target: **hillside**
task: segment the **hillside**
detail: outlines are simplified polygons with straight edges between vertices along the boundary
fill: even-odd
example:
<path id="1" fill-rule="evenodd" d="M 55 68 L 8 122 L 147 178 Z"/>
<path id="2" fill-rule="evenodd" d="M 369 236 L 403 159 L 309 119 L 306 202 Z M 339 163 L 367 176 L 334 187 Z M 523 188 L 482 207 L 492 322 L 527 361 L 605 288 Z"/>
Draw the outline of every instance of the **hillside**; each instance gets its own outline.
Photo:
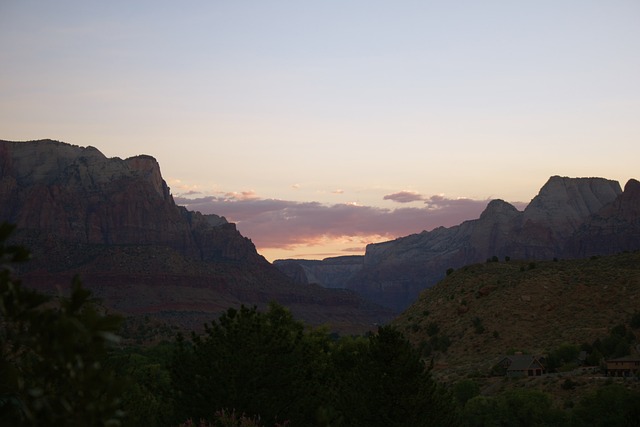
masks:
<path id="1" fill-rule="evenodd" d="M 424 349 L 435 335 L 438 342 L 448 337 L 450 344 L 446 352 L 434 351 L 435 371 L 438 375 L 459 377 L 475 372 L 485 374 L 504 355 L 514 351 L 544 354 L 564 343 L 574 344 L 591 343 L 608 335 L 611 328 L 619 324 L 628 324 L 634 313 L 640 312 L 640 252 L 573 260 L 543 261 L 532 262 L 500 260 L 467 266 L 452 272 L 444 279 L 420 295 L 419 299 L 392 322 L 416 345 Z M 635 330 L 636 337 L 640 337 L 640 331 Z"/>

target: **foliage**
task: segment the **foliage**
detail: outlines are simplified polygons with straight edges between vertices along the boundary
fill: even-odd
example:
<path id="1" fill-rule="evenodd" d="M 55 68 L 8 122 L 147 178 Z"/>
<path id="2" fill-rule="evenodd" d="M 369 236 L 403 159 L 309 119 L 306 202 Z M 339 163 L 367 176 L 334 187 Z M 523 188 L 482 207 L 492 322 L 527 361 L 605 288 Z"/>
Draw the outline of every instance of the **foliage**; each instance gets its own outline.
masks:
<path id="1" fill-rule="evenodd" d="M 207 419 L 211 407 L 233 408 L 249 418 L 259 416 L 267 423 L 290 421 L 292 425 L 377 426 L 452 425 L 455 415 L 451 397 L 434 382 L 418 353 L 398 331 L 390 327 L 379 328 L 378 332 L 365 337 L 344 337 L 336 341 L 322 330 L 305 330 L 302 324 L 294 320 L 289 312 L 277 304 L 272 304 L 264 314 L 254 308 L 230 309 L 208 327 L 202 336 L 193 335 L 190 342 L 181 337 L 177 342 L 177 349 L 171 365 L 171 374 L 176 396 L 176 423 L 186 419 Z"/>
<path id="2" fill-rule="evenodd" d="M 571 425 L 576 426 L 628 427 L 640 425 L 640 392 L 636 391 L 630 391 L 618 384 L 611 384 L 602 387 L 584 397 L 573 410 Z"/>
<path id="3" fill-rule="evenodd" d="M 127 379 L 127 385 L 122 395 L 122 406 L 126 416 L 122 423 L 126 426 L 133 426 L 160 427 L 169 425 L 173 414 L 173 395 L 170 372 L 168 368 L 174 348 L 173 343 L 163 342 L 154 346 L 125 348 L 111 353 L 109 360 L 109 366 L 113 366 L 119 376 Z"/>
<path id="4" fill-rule="evenodd" d="M 474 317 L 472 320 L 472 324 L 474 328 L 474 332 L 477 334 L 481 334 L 485 332 L 485 328 L 482 321 L 483 320 L 478 317 Z"/>
<path id="5" fill-rule="evenodd" d="M 606 358 L 615 358 L 625 356 L 629 354 L 632 345 L 635 341 L 635 336 L 633 332 L 628 330 L 624 325 L 620 324 L 615 326 L 611 329 L 610 334 L 602 339 L 597 339 L 592 345 L 593 350 L 598 352 Z"/>
<path id="6" fill-rule="evenodd" d="M 505 426 L 522 427 L 545 426 L 559 426 L 566 425 L 566 418 L 562 410 L 553 407 L 551 398 L 548 394 L 535 390 L 516 389 L 504 392 L 496 397 L 477 396 L 469 400 L 466 404 L 463 411 L 463 425 L 474 427 Z"/>
<path id="7" fill-rule="evenodd" d="M 336 349 L 336 366 L 339 377 L 338 388 L 340 398 L 337 402 L 339 411 L 342 415 L 343 426 L 420 426 L 435 425 L 439 426 L 456 425 L 456 416 L 450 395 L 433 381 L 419 354 L 399 332 L 391 327 L 378 328 L 378 333 L 370 335 L 366 340 L 348 340 Z"/>
<path id="8" fill-rule="evenodd" d="M 427 324 L 427 328 L 426 331 L 429 336 L 432 336 L 437 335 L 440 329 L 438 323 L 436 322 L 430 322 Z"/>
<path id="9" fill-rule="evenodd" d="M 546 359 L 546 369 L 550 372 L 558 370 L 564 371 L 577 367 L 577 360 L 580 352 L 580 348 L 574 344 L 565 343 L 550 352 L 549 353 Z"/>
<path id="10" fill-rule="evenodd" d="M 461 407 L 464 407 L 467 402 L 480 394 L 480 388 L 478 384 L 472 380 L 466 379 L 458 382 L 454 385 L 453 390 L 453 394 L 456 400 Z"/>
<path id="11" fill-rule="evenodd" d="M 462 412 L 463 424 L 464 426 L 473 427 L 496 427 L 500 426 L 498 414 L 499 412 L 497 399 L 489 397 L 478 395 L 467 401 Z"/>
<path id="12" fill-rule="evenodd" d="M 319 407 L 324 407 L 328 395 L 324 389 L 329 374 L 328 349 L 330 339 L 327 334 L 303 334 L 304 328 L 302 324 L 294 320 L 289 312 L 279 305 L 272 304 L 267 313 L 259 313 L 256 308 L 230 309 L 220 317 L 219 321 L 207 326 L 203 336 L 192 335 L 192 344 L 181 338 L 171 367 L 171 375 L 176 392 L 177 416 L 183 420 L 190 417 L 198 419 L 209 417 L 211 407 L 234 408 L 246 414 L 259 415 L 265 420 L 273 422 L 290 419 L 297 425 L 312 425 L 315 421 L 315 411 L 308 411 L 312 401 Z"/>
<path id="13" fill-rule="evenodd" d="M 2 223 L 0 227 L 0 259 L 3 263 L 0 273 L 0 316 L 3 328 L 0 332 L 0 420 L 8 425 L 85 426 L 118 425 L 122 414 L 119 407 L 122 383 L 105 364 L 108 348 L 117 342 L 116 332 L 120 321 L 118 317 L 103 314 L 90 299 L 90 292 L 83 288 L 78 277 L 73 280 L 70 296 L 54 299 L 23 287 L 20 282 L 12 277 L 10 263 L 26 261 L 29 252 L 22 248 L 5 245 L 5 241 L 14 227 Z"/>

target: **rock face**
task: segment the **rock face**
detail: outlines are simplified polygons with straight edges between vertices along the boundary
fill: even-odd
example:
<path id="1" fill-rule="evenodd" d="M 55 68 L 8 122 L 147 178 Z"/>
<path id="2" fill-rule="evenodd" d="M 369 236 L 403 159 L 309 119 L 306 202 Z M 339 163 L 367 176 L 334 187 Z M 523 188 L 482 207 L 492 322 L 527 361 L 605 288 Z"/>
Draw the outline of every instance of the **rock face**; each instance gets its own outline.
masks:
<path id="1" fill-rule="evenodd" d="M 354 293 L 330 291 L 316 286 L 298 287 L 259 254 L 252 242 L 237 231 L 235 225 L 216 215 L 203 215 L 176 205 L 154 157 L 142 155 L 126 159 L 107 158 L 96 148 L 75 146 L 51 140 L 26 142 L 0 141 L 0 219 L 17 225 L 16 242 L 26 246 L 33 252 L 33 260 L 24 267 L 24 281 L 39 287 L 69 284 L 72 274 L 81 274 L 98 295 L 113 307 L 126 313 L 155 313 L 180 312 L 183 319 L 196 310 L 212 319 L 229 306 L 242 304 L 263 306 L 272 300 L 288 303 L 294 314 L 315 324 L 327 322 L 347 326 L 350 321 L 368 327 L 387 318 L 389 313 L 362 302 Z"/>
<path id="2" fill-rule="evenodd" d="M 303 284 L 315 283 L 327 288 L 343 288 L 345 280 L 353 276 L 363 268 L 364 256 L 344 256 L 338 257 L 327 258 L 321 261 L 313 260 L 278 260 L 274 261 L 274 265 L 281 271 L 293 279 L 296 283 Z"/>
<path id="3" fill-rule="evenodd" d="M 40 236 L 51 235 L 57 239 L 78 244 L 101 245 L 160 244 L 170 246 L 187 256 L 205 259 L 223 259 L 241 261 L 258 261 L 259 257 L 250 241 L 235 231 L 235 226 L 215 215 L 206 217 L 176 206 L 168 188 L 161 176 L 159 165 L 153 157 L 142 155 L 123 160 L 118 158 L 108 159 L 94 147 L 83 148 L 49 140 L 24 143 L 0 141 L 0 200 L 5 201 L 0 208 L 0 218 L 17 225 L 21 233 Z M 211 234 L 226 234 L 228 238 L 224 245 L 216 244 L 212 246 Z"/>
<path id="4" fill-rule="evenodd" d="M 443 278 L 447 269 L 484 261 L 492 257 L 533 260 L 537 259 L 574 258 L 610 254 L 628 250 L 640 249 L 640 182 L 631 179 L 622 192 L 618 182 L 601 178 L 572 178 L 553 176 L 542 188 L 523 212 L 501 200 L 492 200 L 478 219 L 464 222 L 460 225 L 448 228 L 442 227 L 390 241 L 367 246 L 362 269 L 341 280 L 334 277 L 332 285 L 355 290 L 368 299 L 400 312 L 417 299 L 419 293 Z"/>
<path id="5" fill-rule="evenodd" d="M 623 250 L 633 250 L 638 249 L 640 240 L 640 182 L 632 178 L 625 186 L 624 192 L 612 202 L 605 206 L 585 221 L 568 240 L 566 251 L 576 256 L 588 256 L 603 253 L 614 253 Z"/>

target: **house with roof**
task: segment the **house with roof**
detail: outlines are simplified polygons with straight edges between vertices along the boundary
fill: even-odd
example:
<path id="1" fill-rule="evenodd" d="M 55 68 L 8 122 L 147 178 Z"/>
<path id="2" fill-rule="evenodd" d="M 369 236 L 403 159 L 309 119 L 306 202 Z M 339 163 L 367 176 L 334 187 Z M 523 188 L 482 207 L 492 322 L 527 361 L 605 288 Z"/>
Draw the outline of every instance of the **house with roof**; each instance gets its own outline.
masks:
<path id="1" fill-rule="evenodd" d="M 637 376 L 640 375 L 640 357 L 636 356 L 627 356 L 619 358 L 606 360 L 606 376 L 627 377 L 635 375 Z"/>
<path id="2" fill-rule="evenodd" d="M 506 356 L 500 361 L 496 367 L 496 372 L 504 372 L 505 375 L 509 377 L 540 376 L 547 373 L 544 364 L 545 360 L 544 356 L 538 356 L 527 354 L 516 354 L 512 355 Z"/>

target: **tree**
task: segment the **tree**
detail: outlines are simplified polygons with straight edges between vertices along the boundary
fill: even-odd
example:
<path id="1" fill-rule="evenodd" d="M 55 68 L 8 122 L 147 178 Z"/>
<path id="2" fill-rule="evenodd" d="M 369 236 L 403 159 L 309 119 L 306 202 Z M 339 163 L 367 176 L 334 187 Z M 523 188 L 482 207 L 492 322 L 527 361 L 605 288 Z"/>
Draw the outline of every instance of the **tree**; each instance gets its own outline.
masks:
<path id="1" fill-rule="evenodd" d="M 171 368 L 172 381 L 176 390 L 177 423 L 186 419 L 205 419 L 212 416 L 212 411 L 227 408 L 252 416 L 259 416 L 267 422 L 280 422 L 289 420 L 295 425 L 315 425 L 317 410 L 326 406 L 329 395 L 325 390 L 329 375 L 328 348 L 330 341 L 328 334 L 305 334 L 303 324 L 294 320 L 290 312 L 277 304 L 271 304 L 267 313 L 259 313 L 256 307 L 251 308 L 229 309 L 219 319 L 206 326 L 203 336 L 192 334 L 191 344 L 180 337 Z"/>
<path id="2" fill-rule="evenodd" d="M 173 396 L 171 380 L 168 367 L 174 347 L 172 343 L 162 342 L 154 346 L 148 347 L 139 346 L 120 349 L 110 354 L 108 365 L 113 367 L 119 376 L 127 379 L 127 383 L 122 395 L 122 407 L 126 414 L 124 425 L 130 426 L 163 427 L 171 424 L 173 413 Z"/>
<path id="3" fill-rule="evenodd" d="M 453 394 L 461 408 L 464 408 L 465 404 L 471 399 L 480 394 L 480 389 L 478 385 L 475 381 L 469 379 L 465 379 L 458 382 L 454 385 L 453 390 Z"/>
<path id="4" fill-rule="evenodd" d="M 502 425 L 517 427 L 550 426 L 558 426 L 565 425 L 565 416 L 561 410 L 553 407 L 552 401 L 549 395 L 540 391 L 536 390 L 517 389 L 503 393 L 499 398 L 499 411 L 502 422 Z"/>
<path id="5" fill-rule="evenodd" d="M 337 365 L 337 376 L 342 379 L 339 388 L 342 397 L 340 411 L 344 417 L 344 425 L 353 426 L 438 426 L 457 425 L 455 406 L 450 395 L 435 382 L 417 352 L 399 331 L 389 326 L 378 328 L 378 333 L 370 335 L 367 340 L 358 340 L 338 349 L 340 361 Z"/>
<path id="6" fill-rule="evenodd" d="M 0 268 L 0 318 L 2 326 L 0 333 L 0 421 L 16 426 L 95 426 L 118 425 L 122 415 L 119 396 L 123 384 L 105 364 L 108 348 L 119 339 L 115 334 L 118 329 L 120 318 L 106 314 L 95 305 L 77 277 L 73 281 L 70 296 L 55 299 L 25 288 L 12 276 L 11 263 L 27 261 L 29 252 L 17 246 L 7 246 L 5 242 L 15 227 L 3 223 L 0 227 L 0 262 L 4 263 Z"/>
<path id="7" fill-rule="evenodd" d="M 472 427 L 498 427 L 501 425 L 499 421 L 499 411 L 497 399 L 478 395 L 467 401 L 462 412 L 463 424 L 461 425 Z"/>
<path id="8" fill-rule="evenodd" d="M 600 388 L 581 399 L 573 410 L 571 424 L 575 426 L 612 427 L 628 427 L 640 425 L 640 393 L 637 391 L 630 391 L 618 384 L 610 384 Z"/>

